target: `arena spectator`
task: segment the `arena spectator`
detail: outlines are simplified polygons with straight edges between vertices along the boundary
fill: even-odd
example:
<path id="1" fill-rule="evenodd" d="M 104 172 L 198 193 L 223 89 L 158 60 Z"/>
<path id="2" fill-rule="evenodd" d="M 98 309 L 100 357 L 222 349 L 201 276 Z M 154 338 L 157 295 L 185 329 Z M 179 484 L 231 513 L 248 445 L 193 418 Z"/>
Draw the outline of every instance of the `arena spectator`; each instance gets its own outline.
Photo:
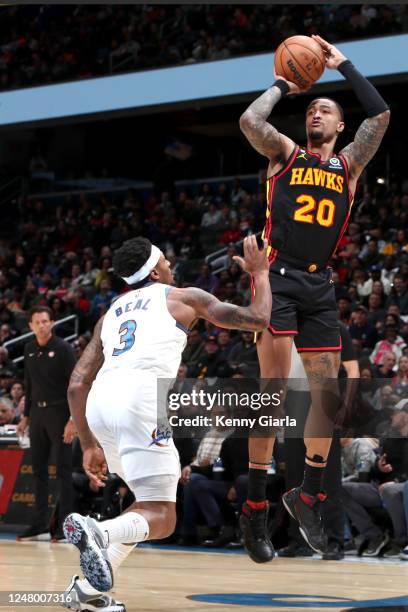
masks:
<path id="1" fill-rule="evenodd" d="M 19 420 L 18 416 L 16 416 L 13 404 L 11 400 L 5 397 L 0 397 L 0 426 L 8 425 L 10 424 L 14 425 L 18 424 Z"/>
<path id="2" fill-rule="evenodd" d="M 395 392 L 399 395 L 403 397 L 408 397 L 408 356 L 402 355 L 398 362 L 398 369 L 395 377 L 394 377 L 392 382 Z"/>
<path id="3" fill-rule="evenodd" d="M 383 354 L 392 352 L 397 360 L 402 356 L 402 351 L 406 344 L 402 337 L 397 334 L 397 330 L 396 325 L 392 324 L 385 327 L 384 335 L 384 339 L 378 341 L 375 346 L 370 358 L 372 362 L 377 365 L 383 362 Z"/>
<path id="4" fill-rule="evenodd" d="M 370 473 L 376 462 L 376 456 L 375 449 L 378 448 L 378 440 L 370 438 L 341 438 L 340 442 L 342 448 L 343 478 L 343 482 L 351 481 L 366 482 L 370 479 Z"/>
<path id="5" fill-rule="evenodd" d="M 408 315 L 408 291 L 406 279 L 400 274 L 395 274 L 393 281 L 393 286 L 390 294 L 386 302 L 386 308 L 392 304 L 397 305 L 402 316 L 403 315 Z"/>
<path id="6" fill-rule="evenodd" d="M 367 320 L 367 309 L 362 305 L 358 305 L 353 314 L 353 323 L 350 325 L 349 330 L 350 335 L 353 341 L 354 346 L 360 349 L 367 349 L 372 350 L 376 344 L 377 338 L 377 332 L 374 326 L 371 325 Z"/>
<path id="7" fill-rule="evenodd" d="M 116 292 L 112 291 L 111 282 L 107 279 L 105 279 L 101 282 L 99 291 L 95 295 L 92 301 L 91 306 L 91 313 L 94 318 L 97 319 L 106 312 L 113 300 L 117 296 Z"/>
<path id="8" fill-rule="evenodd" d="M 369 296 L 372 292 L 373 288 L 373 284 L 377 281 L 381 282 L 385 295 L 389 295 L 391 291 L 391 283 L 386 277 L 382 277 L 382 267 L 378 264 L 374 264 L 369 269 L 370 275 L 368 279 L 364 283 L 360 284 L 357 288 L 359 296 L 363 298 Z M 373 242 L 374 241 L 370 241 L 369 244 Z"/>
<path id="9" fill-rule="evenodd" d="M 233 340 L 229 331 L 225 329 L 221 329 L 217 336 L 217 341 L 220 352 L 220 356 L 226 360 L 229 360 L 229 356 L 234 344 Z"/>
<path id="10" fill-rule="evenodd" d="M 397 361 L 397 359 L 394 352 L 388 350 L 383 352 L 380 359 L 377 364 L 374 370 L 375 376 L 378 378 L 383 378 L 389 380 L 393 379 L 395 375 L 395 368 Z"/>
<path id="11" fill-rule="evenodd" d="M 16 372 L 16 368 L 13 363 L 10 359 L 8 350 L 4 347 L 0 347 L 0 371 L 3 370 L 7 370 L 12 372 L 12 374 Z"/>
<path id="12" fill-rule="evenodd" d="M 229 228 L 225 230 L 221 236 L 220 240 L 220 244 L 225 246 L 229 243 L 233 243 L 237 242 L 243 238 L 243 234 L 240 228 L 238 219 L 232 219 L 229 224 Z"/>
<path id="13" fill-rule="evenodd" d="M 12 385 L 10 389 L 10 396 L 13 406 L 15 415 L 19 420 L 22 415 L 24 411 L 24 388 L 21 382 L 16 381 Z"/>
<path id="14" fill-rule="evenodd" d="M 248 461 L 247 438 L 242 437 L 242 433 L 236 435 L 232 433 L 222 441 L 219 459 L 213 463 L 212 479 L 200 479 L 195 481 L 192 490 L 192 495 L 195 502 L 200 508 L 206 524 L 212 532 L 209 540 L 205 541 L 204 545 L 215 547 L 221 546 L 233 540 L 235 536 L 236 518 L 235 513 L 228 502 L 237 502 L 237 494 L 235 484 L 240 475 L 246 475 Z"/>
<path id="15" fill-rule="evenodd" d="M 205 344 L 205 351 L 203 356 L 198 360 L 196 364 L 191 366 L 190 369 L 189 375 L 196 378 L 214 377 L 218 376 L 221 377 L 228 377 L 231 371 L 231 369 L 226 359 L 222 355 L 218 345 L 216 336 L 209 336 Z"/>
<path id="16" fill-rule="evenodd" d="M 209 19 L 206 5 L 174 7 L 162 4 L 159 10 L 153 12 L 149 6 L 124 6 L 118 11 L 108 4 L 100 7 L 67 5 L 55 11 L 51 5 L 28 11 L 28 7 L 3 7 L 1 16 L 0 83 L 3 89 L 50 83 L 155 67 L 224 59 L 238 55 L 270 51 L 284 39 L 299 32 L 309 35 L 318 33 L 332 41 L 374 36 L 407 31 L 406 5 L 393 5 L 391 9 L 367 5 L 351 7 L 317 5 L 300 7 L 296 14 L 288 14 L 280 5 L 235 7 L 227 5 L 217 12 L 217 19 Z M 33 172 L 45 172 L 48 166 L 40 147 L 33 154 L 31 168 Z M 53 25 L 52 55 L 46 42 L 47 26 L 51 20 Z M 371 199 L 367 197 L 367 206 L 361 211 L 369 210 Z"/>
<path id="17" fill-rule="evenodd" d="M 225 439 L 233 432 L 233 429 L 223 427 L 219 425 L 211 428 L 204 436 L 200 442 L 196 455 L 191 463 L 183 467 L 181 474 L 180 482 L 183 486 L 183 515 L 181 529 L 181 539 L 179 543 L 185 545 L 195 545 L 199 542 L 197 531 L 197 525 L 200 514 L 200 509 L 201 501 L 194 492 L 196 484 L 199 480 L 210 480 L 213 476 L 213 464 L 219 458 L 222 444 Z M 223 413 L 223 409 L 214 406 L 214 415 Z"/>
<path id="18" fill-rule="evenodd" d="M 201 268 L 201 272 L 195 281 L 195 286 L 208 292 L 213 294 L 217 291 L 219 284 L 218 277 L 211 273 L 211 267 L 207 264 L 203 264 Z"/>
<path id="19" fill-rule="evenodd" d="M 385 317 L 385 309 L 381 308 L 381 299 L 379 295 L 374 293 L 371 293 L 368 298 L 368 303 L 367 322 L 377 328 L 377 324 L 381 322 Z"/>
<path id="20" fill-rule="evenodd" d="M 351 298 L 347 295 L 341 297 L 337 299 L 338 312 L 339 320 L 347 326 L 351 324 Z"/>
<path id="21" fill-rule="evenodd" d="M 258 360 L 257 356 L 256 345 L 254 341 L 252 332 L 240 332 L 241 339 L 232 347 L 229 357 L 229 362 L 232 367 L 242 369 L 249 368 L 253 371 L 258 369 Z"/>
<path id="22" fill-rule="evenodd" d="M 190 370 L 201 360 L 205 353 L 205 343 L 198 329 L 193 329 L 189 331 L 187 339 L 187 343 L 182 355 L 182 362 L 186 364 Z"/>
<path id="23" fill-rule="evenodd" d="M 201 227 L 204 229 L 213 229 L 213 230 L 218 228 L 220 224 L 222 219 L 222 215 L 221 211 L 217 209 L 216 204 L 210 203 L 207 211 L 203 215 L 201 222 Z"/>

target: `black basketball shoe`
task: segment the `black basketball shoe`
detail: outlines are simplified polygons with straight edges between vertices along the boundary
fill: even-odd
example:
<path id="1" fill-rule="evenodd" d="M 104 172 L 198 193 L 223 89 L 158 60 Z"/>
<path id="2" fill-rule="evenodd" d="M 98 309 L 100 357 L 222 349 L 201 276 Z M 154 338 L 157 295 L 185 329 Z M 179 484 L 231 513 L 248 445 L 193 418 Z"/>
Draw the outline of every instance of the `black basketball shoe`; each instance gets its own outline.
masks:
<path id="1" fill-rule="evenodd" d="M 275 557 L 275 552 L 267 530 L 267 523 L 269 507 L 267 503 L 262 509 L 254 509 L 246 503 L 243 503 L 242 512 L 239 523 L 243 534 L 244 544 L 246 550 L 251 559 L 257 563 L 263 563 L 271 561 Z"/>
<path id="2" fill-rule="evenodd" d="M 302 535 L 311 548 L 321 554 L 325 554 L 327 547 L 327 539 L 323 529 L 322 521 L 319 510 L 320 503 L 325 501 L 327 496 L 323 493 L 320 493 L 316 496 L 311 496 L 303 492 L 299 486 L 284 494 L 282 500 L 287 510 L 290 514 L 299 524 L 299 529 Z"/>

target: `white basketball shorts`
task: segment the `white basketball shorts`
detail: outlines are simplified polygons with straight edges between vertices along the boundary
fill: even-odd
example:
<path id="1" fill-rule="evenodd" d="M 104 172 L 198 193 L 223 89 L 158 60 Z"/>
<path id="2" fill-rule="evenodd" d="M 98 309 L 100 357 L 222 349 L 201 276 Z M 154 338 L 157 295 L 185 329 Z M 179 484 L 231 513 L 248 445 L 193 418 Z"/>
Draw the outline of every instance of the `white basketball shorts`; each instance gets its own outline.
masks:
<path id="1" fill-rule="evenodd" d="M 125 370 L 121 371 L 108 372 L 94 382 L 87 400 L 86 415 L 90 427 L 103 448 L 110 472 L 116 473 L 134 488 L 136 480 L 146 482 L 147 477 L 166 475 L 173 476 L 174 500 L 180 471 L 179 457 L 169 430 L 158 425 L 157 410 L 157 378 L 148 373 L 134 370 Z M 169 478 L 162 480 L 167 499 L 169 495 L 168 487 Z M 159 482 L 155 477 L 156 488 Z"/>

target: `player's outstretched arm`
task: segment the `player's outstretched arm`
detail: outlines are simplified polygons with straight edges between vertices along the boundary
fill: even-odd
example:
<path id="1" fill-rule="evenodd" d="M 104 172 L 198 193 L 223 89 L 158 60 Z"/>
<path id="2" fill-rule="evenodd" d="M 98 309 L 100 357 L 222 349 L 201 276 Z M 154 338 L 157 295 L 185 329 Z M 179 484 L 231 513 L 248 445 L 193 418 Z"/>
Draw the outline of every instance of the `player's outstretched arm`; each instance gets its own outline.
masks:
<path id="1" fill-rule="evenodd" d="M 104 361 L 103 349 L 101 339 L 102 317 L 97 323 L 94 330 L 93 336 L 76 365 L 71 375 L 68 390 L 68 399 L 71 415 L 75 424 L 83 451 L 89 448 L 97 447 L 97 442 L 89 427 L 85 414 L 87 397 L 93 382 Z"/>
<path id="2" fill-rule="evenodd" d="M 244 270 L 253 276 L 256 288 L 254 299 L 250 306 L 244 307 L 222 302 L 212 295 L 198 288 L 190 288 L 181 290 L 181 300 L 183 304 L 191 309 L 191 319 L 203 318 L 220 327 L 231 329 L 238 329 L 248 331 L 261 331 L 269 325 L 272 305 L 272 297 L 269 279 L 269 263 L 267 257 L 267 244 L 265 240 L 263 250 L 258 249 L 256 237 L 252 235 L 244 239 L 244 259 L 238 256 L 234 258 Z"/>
<path id="3" fill-rule="evenodd" d="M 356 179 L 376 153 L 379 147 L 390 120 L 390 111 L 388 106 L 376 89 L 337 48 L 318 36 L 312 36 L 321 45 L 326 57 L 326 67 L 337 70 L 349 81 L 368 117 L 360 126 L 352 143 L 345 147 L 341 152 L 347 160 L 351 177 Z"/>
<path id="4" fill-rule="evenodd" d="M 299 93 L 300 91 L 296 85 L 286 80 L 279 76 L 274 84 L 253 102 L 241 116 L 239 122 L 240 128 L 252 146 L 261 154 L 271 160 L 281 157 L 287 160 L 294 146 L 294 142 L 280 132 L 266 120 L 279 100 L 287 93 Z"/>

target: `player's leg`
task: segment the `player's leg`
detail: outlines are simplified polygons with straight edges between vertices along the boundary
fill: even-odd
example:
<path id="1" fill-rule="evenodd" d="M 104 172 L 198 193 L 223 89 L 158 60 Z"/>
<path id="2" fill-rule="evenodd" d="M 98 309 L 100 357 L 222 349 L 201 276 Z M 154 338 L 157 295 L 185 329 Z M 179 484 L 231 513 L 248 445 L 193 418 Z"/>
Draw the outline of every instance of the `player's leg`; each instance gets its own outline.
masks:
<path id="1" fill-rule="evenodd" d="M 243 532 L 245 548 L 253 560 L 260 563 L 272 560 L 274 556 L 274 551 L 267 530 L 268 504 L 266 498 L 267 474 L 271 464 L 274 442 L 274 436 L 272 432 L 266 437 L 256 429 L 252 429 L 249 438 L 249 464 L 248 495 L 247 500 L 243 507 L 240 519 L 240 525 Z M 271 394 L 276 391 L 277 380 L 286 379 L 289 373 L 290 367 L 293 337 L 285 335 L 274 336 L 268 331 L 264 331 L 257 342 L 257 349 L 260 368 L 262 392 Z"/>
<path id="2" fill-rule="evenodd" d="M 268 392 L 276 386 L 275 380 L 286 380 L 290 371 L 293 336 L 276 336 L 265 330 L 257 341 L 257 351 L 260 367 L 261 385 L 264 391 Z M 249 460 L 250 464 L 248 490 L 248 501 L 261 502 L 265 500 L 266 490 L 266 474 L 271 462 L 274 444 L 275 436 L 263 437 L 256 435 L 249 435 Z"/>
<path id="3" fill-rule="evenodd" d="M 128 484 L 137 499 L 126 511 L 116 518 L 99 522 L 91 518 L 82 516 L 76 513 L 69 515 L 64 523 L 64 531 L 68 540 L 80 550 L 80 564 L 85 577 L 97 592 L 105 592 L 112 588 L 116 571 L 126 558 L 137 543 L 148 540 L 162 539 L 172 534 L 176 524 L 176 494 L 179 475 L 174 473 L 148 477 L 131 481 L 128 480 Z M 86 583 L 80 586 L 86 588 Z"/>
<path id="4" fill-rule="evenodd" d="M 338 383 L 338 374 L 340 363 L 340 351 L 318 353 L 320 352 L 301 353 L 302 361 L 308 377 L 312 402 L 305 428 L 305 437 L 306 455 L 305 466 L 313 469 L 306 472 L 302 487 L 305 492 L 311 495 L 315 495 L 322 490 L 323 475 L 332 440 L 335 419 L 339 408 L 340 397 Z"/>
<path id="5" fill-rule="evenodd" d="M 64 533 L 68 540 L 80 549 L 80 565 L 85 577 L 81 579 L 75 574 L 65 592 L 67 600 L 63 607 L 79 611 L 92 610 L 106 612 L 125 612 L 125 607 L 123 603 L 102 592 L 101 588 L 94 588 L 87 578 L 89 571 L 94 571 L 98 567 L 99 579 L 103 578 L 108 591 L 113 582 L 113 577 L 119 567 L 125 560 L 137 544 L 112 544 L 106 548 L 102 547 L 103 541 L 102 535 L 97 541 L 98 533 L 94 528 L 96 521 L 76 513 L 69 515 L 64 523 Z M 116 473 L 123 479 L 123 473 L 119 455 L 116 448 L 114 439 L 106 434 L 105 438 L 100 437 L 100 442 L 104 450 L 110 472 Z"/>
<path id="6" fill-rule="evenodd" d="M 289 512 L 299 523 L 301 532 L 308 544 L 317 552 L 324 553 L 326 549 L 326 540 L 320 515 L 319 504 L 326 498 L 322 492 L 324 473 L 331 444 L 335 418 L 339 407 L 340 401 L 337 377 L 340 363 L 340 351 L 332 351 L 320 352 L 308 351 L 301 354 L 303 364 L 308 377 L 312 401 L 305 427 L 305 438 L 306 453 L 303 482 L 301 486 L 285 494 L 283 501 Z"/>
<path id="7" fill-rule="evenodd" d="M 291 515 L 299 522 L 301 532 L 310 546 L 318 552 L 324 553 L 326 549 L 326 541 L 319 510 L 320 502 L 326 498 L 322 493 L 324 472 L 330 448 L 335 419 L 338 413 L 340 401 L 338 383 L 341 343 L 334 289 L 329 268 L 312 273 L 297 270 L 297 278 L 302 291 L 297 302 L 299 317 L 299 327 L 295 342 L 308 378 L 311 397 L 311 406 L 306 422 L 304 434 L 306 453 L 303 482 L 301 486 L 285 494 L 283 498 L 284 503 Z"/>

